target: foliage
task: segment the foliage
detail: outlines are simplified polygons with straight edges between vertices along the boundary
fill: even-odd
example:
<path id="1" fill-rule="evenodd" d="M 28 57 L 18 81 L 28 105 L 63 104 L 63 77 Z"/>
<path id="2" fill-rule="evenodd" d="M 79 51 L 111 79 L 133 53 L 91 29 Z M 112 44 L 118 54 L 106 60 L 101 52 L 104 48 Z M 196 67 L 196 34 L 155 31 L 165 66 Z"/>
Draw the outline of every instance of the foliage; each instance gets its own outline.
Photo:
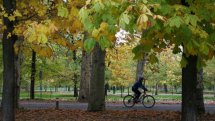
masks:
<path id="1" fill-rule="evenodd" d="M 145 74 L 147 78 L 146 82 L 148 85 L 149 86 L 153 86 L 157 84 L 159 85 L 163 84 L 167 84 L 167 85 L 172 87 L 172 88 L 176 87 L 177 89 L 181 84 L 181 71 L 179 63 L 181 57 L 179 56 L 181 55 L 176 55 L 172 54 L 171 48 L 168 48 L 166 49 L 158 55 L 157 55 L 159 59 L 159 62 L 155 64 L 146 64 Z"/>
<path id="2" fill-rule="evenodd" d="M 203 72 L 204 76 L 204 85 L 205 89 L 210 89 L 208 90 L 214 89 L 215 83 L 215 79 L 214 75 L 215 73 L 214 69 L 215 65 L 215 61 L 214 57 L 211 61 L 207 62 L 207 66 L 203 69 L 204 74 Z"/>
<path id="3" fill-rule="evenodd" d="M 100 121 L 106 119 L 110 121 L 121 120 L 145 120 L 150 121 L 154 120 L 165 121 L 180 121 L 180 112 L 172 111 L 163 111 L 143 110 L 131 110 L 123 111 L 118 110 L 116 111 L 112 110 L 108 110 L 104 112 L 87 112 L 83 110 L 75 110 L 61 109 L 57 110 L 53 109 L 41 109 L 37 110 L 17 110 L 16 116 L 16 120 L 19 121 L 27 120 L 31 121 L 38 120 L 54 120 L 58 121 L 71 120 L 77 120 L 77 117 L 79 121 Z M 212 114 L 206 113 L 208 114 L 203 114 L 200 116 L 200 120 L 209 121 L 214 120 L 214 114 Z"/>
<path id="4" fill-rule="evenodd" d="M 116 46 L 116 47 L 112 49 L 108 49 L 107 51 L 106 58 L 106 64 L 108 69 L 111 73 L 111 78 L 108 82 L 110 85 L 115 86 L 130 86 L 134 81 L 135 74 L 136 70 L 135 61 L 132 60 L 133 56 L 131 51 L 132 47 L 128 45 L 123 45 L 119 46 Z"/>
<path id="5" fill-rule="evenodd" d="M 198 63 L 197 67 L 199 68 L 203 66 L 206 60 L 211 59 L 214 54 L 214 18 L 215 18 L 213 1 L 209 0 L 202 2 L 198 0 L 191 2 L 189 1 L 190 6 L 188 7 L 182 5 L 177 1 L 174 2 L 165 0 L 160 1 L 148 0 L 105 0 L 107 1 L 99 0 L 88 0 L 85 5 L 80 11 L 79 13 L 81 20 L 85 27 L 88 31 L 93 39 L 100 42 L 102 40 L 110 34 L 121 28 L 127 31 L 131 34 L 131 38 L 135 38 L 135 33 L 142 33 L 142 38 L 140 41 L 139 49 L 136 48 L 135 54 L 140 54 L 138 57 L 141 57 L 141 53 L 140 51 L 150 52 L 150 61 L 155 62 L 157 61 L 155 53 L 160 52 L 164 49 L 170 46 L 174 46 L 174 53 L 179 53 L 183 51 L 187 56 L 192 55 L 198 55 Z M 182 58 L 181 63 L 182 67 L 186 66 L 186 62 L 185 58 Z M 104 48 L 108 46 L 107 42 L 105 45 L 99 44 Z M 183 45 L 183 50 L 179 47 Z M 99 31 L 101 30 L 107 30 L 105 31 Z"/>
<path id="6" fill-rule="evenodd" d="M 80 61 L 81 57 L 80 50 L 77 50 L 77 59 L 75 63 L 73 60 L 73 53 L 67 48 L 66 48 L 59 46 L 53 46 L 54 51 L 55 49 L 55 54 L 50 58 L 45 58 L 43 57 L 37 58 L 36 65 L 37 65 L 36 72 L 36 87 L 39 87 L 40 85 L 41 80 L 39 78 L 39 74 L 41 70 L 42 72 L 42 86 L 47 88 L 48 87 L 57 87 L 68 86 L 72 86 L 74 85 L 72 80 L 75 73 L 80 77 Z M 30 72 L 31 58 L 27 57 L 29 56 L 24 56 L 24 60 L 22 66 L 22 83 L 22 88 L 28 88 L 30 79 Z M 79 77 L 77 81 L 79 82 Z"/>
<path id="7" fill-rule="evenodd" d="M 36 120 L 54 120 L 58 121 L 67 120 L 77 120 L 77 117 L 79 121 L 100 121 L 106 119 L 111 120 L 109 121 L 122 120 L 140 120 L 138 119 L 145 120 L 150 120 L 169 121 L 173 121 L 171 120 L 179 121 L 180 119 L 180 114 L 179 112 L 167 111 L 169 112 L 159 111 L 146 110 L 138 111 L 129 110 L 127 111 L 118 111 L 120 110 L 115 111 L 111 110 L 103 112 L 87 112 L 83 110 L 69 110 L 61 109 L 57 110 L 51 109 L 42 109 L 38 110 L 18 110 L 17 113 L 16 120 L 18 121 L 27 120 L 31 121 Z M 214 115 L 208 115 L 208 117 L 206 121 L 212 119 L 212 116 Z M 45 115 L 40 115 L 40 114 L 44 114 Z"/>
<path id="8" fill-rule="evenodd" d="M 52 44 L 56 44 L 61 45 L 69 48 L 74 51 L 76 48 L 81 47 L 81 42 L 77 40 L 74 44 L 67 40 L 66 36 L 68 33 L 77 38 L 79 32 L 82 30 L 82 25 L 78 17 L 78 9 L 83 5 L 84 1 L 80 0 L 75 1 L 67 0 L 69 1 L 57 0 L 52 1 L 46 0 L 39 1 L 29 0 L 25 0 L 17 2 L 17 8 L 12 15 L 8 15 L 2 6 L 0 12 L 1 17 L 8 17 L 10 21 L 16 21 L 15 30 L 7 36 L 11 36 L 11 34 L 15 34 L 19 36 L 20 39 L 24 38 L 23 45 L 22 49 L 25 54 L 31 49 L 37 52 L 40 56 L 51 57 L 53 54 Z M 1 33 L 6 28 L 1 24 Z M 15 49 L 18 49 L 15 44 Z M 3 24 L 3 22 L 0 23 Z"/>

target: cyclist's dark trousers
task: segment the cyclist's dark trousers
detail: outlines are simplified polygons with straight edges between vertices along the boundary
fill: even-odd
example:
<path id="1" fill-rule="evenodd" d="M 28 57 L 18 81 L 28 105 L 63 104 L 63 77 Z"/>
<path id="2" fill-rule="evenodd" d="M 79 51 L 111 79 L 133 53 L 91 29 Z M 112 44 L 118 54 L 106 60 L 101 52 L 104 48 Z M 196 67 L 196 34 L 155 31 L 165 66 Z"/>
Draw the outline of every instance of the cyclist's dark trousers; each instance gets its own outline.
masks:
<path id="1" fill-rule="evenodd" d="M 137 90 L 132 89 L 132 90 L 135 94 L 135 98 L 138 99 L 141 94 L 141 92 Z"/>

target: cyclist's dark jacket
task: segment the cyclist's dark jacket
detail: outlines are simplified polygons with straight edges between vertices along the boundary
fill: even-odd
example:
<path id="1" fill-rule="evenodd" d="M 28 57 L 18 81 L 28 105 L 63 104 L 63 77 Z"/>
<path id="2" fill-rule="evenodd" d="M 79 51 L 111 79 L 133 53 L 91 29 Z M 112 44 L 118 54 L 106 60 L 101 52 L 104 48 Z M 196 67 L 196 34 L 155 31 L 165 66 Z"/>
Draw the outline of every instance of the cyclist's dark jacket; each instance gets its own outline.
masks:
<path id="1" fill-rule="evenodd" d="M 146 92 L 147 90 L 140 80 L 137 81 L 137 83 L 136 81 L 132 87 L 132 90 L 138 90 L 136 89 L 141 88 L 145 90 Z"/>

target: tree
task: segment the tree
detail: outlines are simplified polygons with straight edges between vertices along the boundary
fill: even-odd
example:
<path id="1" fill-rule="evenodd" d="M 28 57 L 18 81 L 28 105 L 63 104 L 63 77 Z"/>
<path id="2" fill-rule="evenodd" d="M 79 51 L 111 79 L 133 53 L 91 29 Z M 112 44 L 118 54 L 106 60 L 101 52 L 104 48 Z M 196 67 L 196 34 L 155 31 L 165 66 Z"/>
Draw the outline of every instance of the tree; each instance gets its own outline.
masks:
<path id="1" fill-rule="evenodd" d="M 88 111 L 101 111 L 105 110 L 105 93 L 104 82 L 105 77 L 104 73 L 105 69 L 105 51 L 101 49 L 101 48 L 97 42 L 94 48 L 92 53 L 91 54 L 91 63 L 92 61 L 91 69 L 90 84 L 89 93 L 90 98 L 88 100 Z"/>
<path id="2" fill-rule="evenodd" d="M 32 58 L 31 63 L 32 61 L 31 66 L 31 81 L 30 86 L 31 84 L 30 89 L 30 99 L 34 99 L 35 98 L 34 94 L 35 82 L 36 68 L 36 53 L 33 49 L 32 52 Z"/>
<path id="3" fill-rule="evenodd" d="M 4 24 L 6 27 L 3 34 L 3 61 L 4 65 L 3 76 L 3 97 L 2 101 L 3 115 L 3 120 L 6 121 L 14 121 L 15 119 L 15 113 L 14 109 L 15 107 L 14 102 L 15 88 L 15 56 L 14 45 L 17 39 L 17 36 L 14 34 L 13 33 L 15 22 L 16 21 L 11 21 L 6 17 L 4 17 L 3 20 Z M 3 6 L 7 15 L 12 15 L 14 11 L 16 8 L 16 1 L 14 0 L 9 0 L 11 1 L 5 0 L 3 0 Z"/>
<path id="4" fill-rule="evenodd" d="M 133 60 L 132 46 L 126 44 L 118 45 L 116 44 L 114 48 L 106 49 L 106 63 L 107 67 L 106 67 L 109 72 L 110 70 L 109 78 L 108 82 L 111 86 L 126 87 L 130 87 L 133 83 L 135 79 L 135 71 L 136 67 L 133 65 L 136 65 L 136 62 L 134 61 Z"/>
<path id="5" fill-rule="evenodd" d="M 82 51 L 82 56 L 81 71 L 81 78 L 80 87 L 79 96 L 78 100 L 81 102 L 88 102 L 89 97 L 90 97 L 89 93 L 90 75 L 91 77 L 90 73 L 91 75 L 90 71 L 91 73 L 90 66 L 91 66 L 90 53 L 85 52 L 87 51 Z"/>
<path id="6" fill-rule="evenodd" d="M 73 45 L 65 40 L 65 37 L 60 36 L 63 34 L 65 35 L 68 31 L 67 30 L 71 31 L 75 34 L 79 30 L 81 30 L 81 24 L 77 17 L 74 17 L 75 14 L 77 14 L 77 8 L 84 2 L 82 1 L 38 1 L 31 1 L 25 0 L 17 3 L 18 8 L 16 5 L 16 1 L 15 0 L 11 1 L 3 1 L 3 7 L 1 7 L 1 16 L 0 21 L 1 31 L 4 30 L 3 44 L 4 72 L 3 77 L 4 75 L 4 81 L 3 108 L 4 120 L 14 120 L 14 112 L 13 110 L 14 106 L 12 102 L 14 103 L 15 86 L 14 81 L 15 83 L 15 74 L 14 55 L 15 57 L 14 50 L 14 44 L 18 37 L 24 37 L 23 45 L 29 50 L 29 47 L 39 54 L 38 55 L 46 56 L 50 56 L 54 53 L 49 45 L 53 42 L 65 46 L 73 50 L 79 47 L 81 45 Z M 6 26 L 2 26 L 2 18 L 3 16 L 4 25 Z M 67 23 L 66 27 L 61 26 L 66 23 Z M 59 22 L 58 18 L 59 19 L 65 22 Z M 67 19 L 68 17 L 69 13 L 71 18 Z M 0 4 L 2 4 L 1 0 Z"/>
<path id="7" fill-rule="evenodd" d="M 144 32 L 146 36 L 143 37 L 140 41 L 141 44 L 135 47 L 134 50 L 136 57 L 140 57 L 142 50 L 145 52 L 149 52 L 149 60 L 152 62 L 157 62 L 156 53 L 160 53 L 164 49 L 172 45 L 174 46 L 173 51 L 175 53 L 184 53 L 181 61 L 183 86 L 184 91 L 192 96 L 192 100 L 196 98 L 194 92 L 194 86 L 196 89 L 196 85 L 192 85 L 191 83 L 196 84 L 196 77 L 197 73 L 196 69 L 202 67 L 206 61 L 214 56 L 214 38 L 214 21 L 215 15 L 213 11 L 214 6 L 212 0 L 206 0 L 205 2 L 199 1 L 190 1 L 187 2 L 183 0 L 181 5 L 180 1 L 168 1 L 170 0 L 162 1 L 98 1 L 100 2 L 94 1 L 88 1 L 84 9 L 80 9 L 80 15 L 84 24 L 85 28 L 92 34 L 92 38 L 98 40 L 102 40 L 101 38 L 107 37 L 110 31 L 110 29 L 113 30 L 119 27 L 133 34 L 138 31 L 139 32 Z M 182 121 L 190 118 L 196 119 L 196 111 L 193 106 L 187 108 L 193 111 L 193 114 L 182 110 Z M 182 107 L 187 106 L 185 101 L 190 97 L 185 94 L 183 97 Z M 184 80 L 188 80 L 188 77 L 184 77 L 185 73 L 186 73 L 190 76 L 191 82 Z M 105 27 L 109 28 L 108 31 L 99 32 Z M 189 61 L 193 61 L 197 65 L 192 65 Z M 190 92 L 186 92 L 187 90 L 184 88 L 189 88 L 190 85 Z M 105 40 L 101 46 L 104 47 L 104 43 L 108 45 Z M 186 70 L 192 69 L 195 70 L 190 72 Z M 114 27 L 110 27 L 110 26 L 114 23 Z M 183 49 L 179 48 L 183 45 Z M 188 4 L 190 6 L 183 6 Z M 90 44 L 90 41 L 86 42 Z"/>
<path id="8" fill-rule="evenodd" d="M 15 84 L 15 100 L 14 104 L 15 102 L 15 107 L 18 108 L 19 108 L 19 98 L 20 94 L 21 80 L 21 65 L 23 60 L 22 55 L 21 49 L 22 45 L 22 41 L 20 38 L 16 41 L 15 45 L 19 47 L 17 47 L 18 50 L 16 51 L 15 49 L 15 72 L 16 70 L 15 74 L 15 78 L 16 76 L 15 81 L 16 79 Z"/>
<path id="9" fill-rule="evenodd" d="M 89 96 L 90 98 L 89 91 L 90 84 L 91 74 L 91 55 L 90 53 L 85 51 L 86 50 L 82 50 L 82 56 L 81 71 L 81 77 L 80 88 L 78 101 L 83 102 L 88 102 Z M 88 33 L 86 31 L 84 34 L 85 36 L 83 40 L 85 41 L 87 38 L 88 37 Z"/>

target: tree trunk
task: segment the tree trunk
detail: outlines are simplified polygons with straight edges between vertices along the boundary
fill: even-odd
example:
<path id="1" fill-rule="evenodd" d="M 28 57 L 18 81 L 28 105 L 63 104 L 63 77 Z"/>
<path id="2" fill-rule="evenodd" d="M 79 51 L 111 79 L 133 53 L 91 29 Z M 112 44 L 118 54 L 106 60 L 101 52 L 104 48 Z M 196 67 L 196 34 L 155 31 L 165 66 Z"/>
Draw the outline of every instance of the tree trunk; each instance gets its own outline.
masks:
<path id="1" fill-rule="evenodd" d="M 113 86 L 113 94 L 117 93 L 116 92 L 116 88 L 117 87 Z"/>
<path id="2" fill-rule="evenodd" d="M 78 93 L 77 84 L 77 74 L 75 74 L 74 77 L 75 81 L 74 79 L 74 97 L 78 97 Z"/>
<path id="3" fill-rule="evenodd" d="M 78 91 L 77 86 L 78 80 L 78 76 L 76 72 L 77 72 L 77 68 L 75 68 L 74 78 L 73 82 L 74 80 L 74 97 L 78 97 Z M 76 52 L 74 49 L 73 54 L 73 60 L 76 65 L 77 63 L 76 64 L 77 61 Z"/>
<path id="4" fill-rule="evenodd" d="M 188 62 L 186 67 L 182 68 L 182 119 L 180 120 L 185 121 L 196 121 L 197 119 L 197 114 L 196 99 L 196 90 L 195 86 L 197 82 L 197 66 L 196 68 L 197 62 L 197 56 L 192 56 L 186 57 L 185 54 L 181 55 L 185 58 L 186 58 L 187 62 Z"/>
<path id="5" fill-rule="evenodd" d="M 120 89 L 121 93 L 121 97 L 123 97 L 123 87 L 121 85 Z"/>
<path id="6" fill-rule="evenodd" d="M 15 59 L 14 46 L 16 39 L 17 41 L 17 36 L 15 35 L 13 35 L 13 33 L 15 22 L 11 21 L 9 21 L 9 19 L 4 17 L 3 20 L 4 24 L 6 27 L 3 34 L 3 94 L 2 99 L 3 117 L 3 121 L 14 121 L 15 119 L 15 113 L 14 109 L 15 107 L 14 103 L 15 85 Z M 3 6 L 5 9 L 6 13 L 8 13 L 8 15 L 11 15 L 16 8 L 16 0 L 3 0 Z M 12 34 L 12 36 L 7 36 L 10 34 Z"/>
<path id="7" fill-rule="evenodd" d="M 34 99 L 35 97 L 34 92 L 35 82 L 36 68 L 36 52 L 34 51 L 32 51 L 32 57 L 31 70 L 31 84 L 30 88 L 31 86 L 30 91 L 30 99 Z"/>
<path id="8" fill-rule="evenodd" d="M 105 96 L 107 96 L 108 95 L 109 85 L 107 82 L 105 85 Z"/>
<path id="9" fill-rule="evenodd" d="M 156 83 L 155 88 L 155 95 L 158 95 L 158 83 Z"/>
<path id="10" fill-rule="evenodd" d="M 22 44 L 22 40 L 20 38 L 17 42 L 16 40 L 16 44 L 18 48 L 18 52 L 15 56 L 15 72 L 16 70 L 15 75 L 15 99 L 14 104 L 15 102 L 15 108 L 19 108 L 19 101 L 20 93 L 21 77 L 21 71 L 22 55 L 21 48 Z"/>
<path id="11" fill-rule="evenodd" d="M 141 75 L 142 77 L 143 75 L 144 68 L 146 61 L 146 53 L 144 57 L 144 58 L 140 60 L 138 60 L 136 74 L 136 79 L 135 80 L 137 81 Z"/>
<path id="12" fill-rule="evenodd" d="M 164 84 L 164 91 L 167 95 L 168 91 L 167 84 Z"/>
<path id="13" fill-rule="evenodd" d="M 203 84 L 203 68 L 199 70 L 197 74 L 197 78 L 196 93 L 196 101 L 197 109 L 197 113 L 202 114 L 200 113 L 205 113 L 204 101 L 203 92 L 203 87 L 204 89 Z"/>
<path id="14" fill-rule="evenodd" d="M 214 81 L 214 98 L 215 96 L 215 79 Z"/>
<path id="15" fill-rule="evenodd" d="M 105 79 L 104 77 L 105 73 L 105 51 L 101 50 L 101 49 L 98 43 L 97 42 L 92 53 L 91 54 L 92 64 L 91 71 L 90 88 L 90 92 L 89 90 L 90 96 L 88 103 L 88 111 L 101 111 L 105 110 L 105 91 L 104 87 Z"/>
<path id="16" fill-rule="evenodd" d="M 89 92 L 89 87 L 90 79 L 91 73 L 90 75 L 91 60 L 90 53 L 87 53 L 87 52 L 83 50 L 82 53 L 82 58 L 81 71 L 81 75 L 80 88 L 78 100 L 80 102 L 88 102 Z M 85 32 L 85 37 L 84 39 L 85 41 L 88 36 L 87 32 Z"/>
<path id="17" fill-rule="evenodd" d="M 178 93 L 177 88 L 177 86 L 174 86 L 175 92 Z"/>

